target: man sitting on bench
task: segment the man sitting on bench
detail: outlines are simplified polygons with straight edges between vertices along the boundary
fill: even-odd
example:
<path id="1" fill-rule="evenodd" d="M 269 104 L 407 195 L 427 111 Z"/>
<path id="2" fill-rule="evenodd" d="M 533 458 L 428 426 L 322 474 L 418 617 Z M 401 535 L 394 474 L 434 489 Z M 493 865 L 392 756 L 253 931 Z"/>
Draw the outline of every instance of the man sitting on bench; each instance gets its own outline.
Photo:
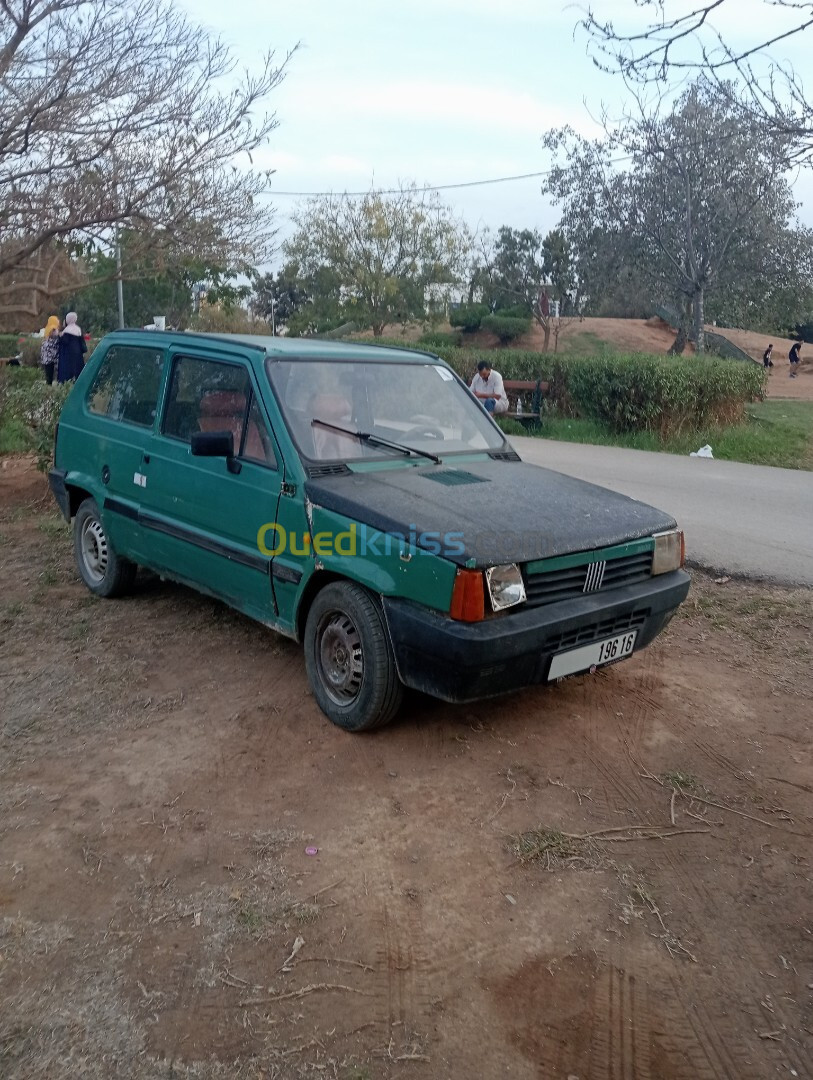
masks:
<path id="1" fill-rule="evenodd" d="M 486 411 L 493 414 L 501 414 L 508 411 L 508 399 L 504 388 L 502 376 L 492 368 L 487 361 L 481 360 L 478 364 L 478 374 L 474 376 L 470 388 L 473 393 L 480 401 Z"/>

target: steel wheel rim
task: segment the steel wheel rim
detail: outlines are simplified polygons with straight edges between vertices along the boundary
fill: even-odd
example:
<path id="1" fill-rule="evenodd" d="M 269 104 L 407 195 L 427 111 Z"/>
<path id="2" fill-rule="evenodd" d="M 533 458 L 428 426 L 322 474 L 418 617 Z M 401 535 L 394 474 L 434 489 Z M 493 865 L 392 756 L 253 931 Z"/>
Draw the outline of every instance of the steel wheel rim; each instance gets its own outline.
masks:
<path id="1" fill-rule="evenodd" d="M 109 549 L 105 534 L 100 522 L 95 519 L 89 519 L 83 525 L 80 538 L 82 558 L 86 572 L 95 585 L 104 581 L 109 561 Z"/>
<path id="2" fill-rule="evenodd" d="M 334 611 L 325 615 L 319 624 L 316 654 L 321 682 L 330 699 L 337 705 L 344 706 L 352 704 L 360 694 L 364 673 L 364 664 L 361 638 L 355 625 L 345 612 Z"/>

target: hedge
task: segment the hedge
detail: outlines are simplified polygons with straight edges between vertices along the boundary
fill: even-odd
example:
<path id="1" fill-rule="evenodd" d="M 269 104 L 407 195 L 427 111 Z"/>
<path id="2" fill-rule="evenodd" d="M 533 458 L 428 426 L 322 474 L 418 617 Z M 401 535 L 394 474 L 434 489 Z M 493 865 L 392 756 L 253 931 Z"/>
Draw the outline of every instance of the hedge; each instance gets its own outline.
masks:
<path id="1" fill-rule="evenodd" d="M 462 332 L 453 332 L 429 331 L 421 336 L 416 343 L 420 347 L 430 350 L 435 351 L 442 349 L 453 348 L 461 345 L 463 337 Z"/>
<path id="2" fill-rule="evenodd" d="M 483 358 L 507 380 L 542 379 L 550 383 L 548 402 L 562 414 L 605 422 L 616 432 L 647 430 L 667 436 L 685 429 L 735 423 L 743 418 L 746 403 L 764 396 L 765 371 L 759 364 L 706 356 L 657 356 L 634 354 L 588 357 L 571 357 L 525 350 L 502 349 L 484 350 L 463 347 L 434 349 L 467 383 Z M 420 348 L 394 339 L 377 343 Z"/>
<path id="3" fill-rule="evenodd" d="M 16 334 L 0 334 L 0 357 L 5 358 L 15 356 L 19 351 L 21 336 Z"/>

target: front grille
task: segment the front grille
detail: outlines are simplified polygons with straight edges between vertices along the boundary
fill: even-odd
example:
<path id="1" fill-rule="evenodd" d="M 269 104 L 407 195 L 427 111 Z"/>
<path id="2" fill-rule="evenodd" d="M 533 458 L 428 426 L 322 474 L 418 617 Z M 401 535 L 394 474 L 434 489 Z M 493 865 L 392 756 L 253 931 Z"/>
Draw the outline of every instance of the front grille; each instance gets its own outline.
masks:
<path id="1" fill-rule="evenodd" d="M 559 601 L 635 583 L 646 580 L 651 576 L 652 550 L 646 550 L 638 553 L 607 560 L 602 575 L 595 572 L 596 563 L 587 563 L 563 569 L 530 574 L 526 576 L 527 605 L 531 607 L 554 603 Z"/>
<path id="2" fill-rule="evenodd" d="M 650 613 L 650 608 L 636 610 L 625 615 L 605 619 L 553 635 L 545 640 L 542 649 L 544 653 L 554 653 L 588 644 L 632 630 L 637 630 L 642 626 Z"/>

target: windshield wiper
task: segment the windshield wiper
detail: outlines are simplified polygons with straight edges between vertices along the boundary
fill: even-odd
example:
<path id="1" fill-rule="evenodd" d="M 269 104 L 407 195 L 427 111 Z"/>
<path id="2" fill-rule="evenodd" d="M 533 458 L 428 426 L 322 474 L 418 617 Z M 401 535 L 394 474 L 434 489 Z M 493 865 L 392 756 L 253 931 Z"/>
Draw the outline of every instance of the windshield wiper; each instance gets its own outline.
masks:
<path id="1" fill-rule="evenodd" d="M 393 449 L 406 455 L 415 454 L 426 458 L 437 464 L 441 464 L 441 458 L 431 453 L 386 439 L 367 432 L 356 431 L 335 425 L 314 417 L 311 422 L 311 426 L 316 425 L 356 438 L 361 442 L 370 445 Z"/>

